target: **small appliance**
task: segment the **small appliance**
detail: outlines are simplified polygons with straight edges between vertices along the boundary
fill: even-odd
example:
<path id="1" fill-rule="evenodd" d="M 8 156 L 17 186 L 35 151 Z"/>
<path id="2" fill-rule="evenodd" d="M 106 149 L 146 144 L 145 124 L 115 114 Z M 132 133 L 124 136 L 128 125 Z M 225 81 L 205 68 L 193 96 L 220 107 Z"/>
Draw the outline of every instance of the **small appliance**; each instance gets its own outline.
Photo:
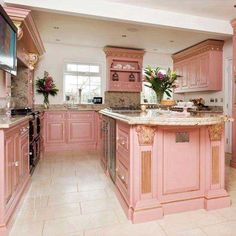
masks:
<path id="1" fill-rule="evenodd" d="M 93 100 L 92 100 L 94 104 L 102 104 L 103 100 L 103 98 L 101 97 L 93 97 Z"/>

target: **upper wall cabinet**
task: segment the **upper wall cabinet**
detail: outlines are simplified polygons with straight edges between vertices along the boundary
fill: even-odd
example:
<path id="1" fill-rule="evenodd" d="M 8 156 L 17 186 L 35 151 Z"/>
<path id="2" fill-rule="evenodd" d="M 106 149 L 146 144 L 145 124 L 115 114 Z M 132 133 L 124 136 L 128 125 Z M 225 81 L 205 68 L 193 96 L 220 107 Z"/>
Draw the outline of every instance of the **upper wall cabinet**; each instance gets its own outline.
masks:
<path id="1" fill-rule="evenodd" d="M 38 60 L 39 56 L 43 54 L 45 51 L 42 41 L 36 26 L 33 20 L 30 10 L 18 8 L 10 7 L 6 7 L 4 8 L 9 16 L 16 26 L 18 30 L 17 37 L 17 57 L 20 62 L 30 69 L 33 70 Z"/>
<path id="2" fill-rule="evenodd" d="M 191 47 L 176 53 L 172 55 L 174 65 L 174 69 L 178 74 L 183 76 L 179 78 L 179 88 L 175 89 L 175 93 L 195 92 L 202 91 L 218 91 L 222 90 L 222 68 L 223 64 L 222 53 L 224 41 L 219 40 L 215 40 L 209 39 Z"/>
<path id="3" fill-rule="evenodd" d="M 236 74 L 236 19 L 233 19 L 231 22 L 231 24 L 233 28 L 234 32 L 233 37 L 233 69 L 232 67 L 233 71 L 233 75 L 235 78 Z"/>
<path id="4" fill-rule="evenodd" d="M 127 49 L 123 48 L 105 47 L 104 50 L 107 60 L 107 86 L 106 90 L 109 91 L 135 92 L 142 92 L 142 67 L 144 51 L 143 50 Z"/>

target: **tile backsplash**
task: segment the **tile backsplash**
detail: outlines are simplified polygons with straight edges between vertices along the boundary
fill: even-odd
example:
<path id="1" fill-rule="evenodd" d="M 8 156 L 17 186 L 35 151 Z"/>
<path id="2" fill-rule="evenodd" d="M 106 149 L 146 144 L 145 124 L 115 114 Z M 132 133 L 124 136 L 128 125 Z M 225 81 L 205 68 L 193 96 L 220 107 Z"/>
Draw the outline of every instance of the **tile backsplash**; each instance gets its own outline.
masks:
<path id="1" fill-rule="evenodd" d="M 139 107 L 140 105 L 140 93 L 130 92 L 105 92 L 105 104 L 109 107 Z"/>

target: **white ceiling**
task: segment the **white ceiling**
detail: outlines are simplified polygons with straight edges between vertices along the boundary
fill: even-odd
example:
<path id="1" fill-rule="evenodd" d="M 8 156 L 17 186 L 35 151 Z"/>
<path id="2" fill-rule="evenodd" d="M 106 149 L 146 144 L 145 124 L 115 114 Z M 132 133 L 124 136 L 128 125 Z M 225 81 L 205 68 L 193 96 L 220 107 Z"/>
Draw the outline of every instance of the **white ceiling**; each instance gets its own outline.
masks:
<path id="1" fill-rule="evenodd" d="M 219 19 L 226 20 L 231 20 L 236 17 L 236 8 L 234 8 L 236 1 L 234 0 L 105 0 L 108 2 L 112 2 L 125 4 L 143 7 L 175 12 L 186 14 L 199 16 Z"/>
<path id="2" fill-rule="evenodd" d="M 100 20 L 68 15 L 38 11 L 34 11 L 33 15 L 40 32 L 42 38 L 44 42 L 59 43 L 74 45 L 93 47 L 99 47 L 101 48 L 107 45 L 119 46 L 123 47 L 142 48 L 149 52 L 168 53 L 174 53 L 208 38 L 222 39 L 226 39 L 226 36 L 206 33 L 202 33 L 191 31 L 187 31 L 174 29 L 160 28 L 152 26 L 146 26 L 142 25 L 108 21 L 104 20 Z M 54 29 L 55 26 L 60 28 L 58 29 Z M 126 35 L 125 39 L 122 35 Z M 172 40 L 175 42 L 170 42 Z"/>

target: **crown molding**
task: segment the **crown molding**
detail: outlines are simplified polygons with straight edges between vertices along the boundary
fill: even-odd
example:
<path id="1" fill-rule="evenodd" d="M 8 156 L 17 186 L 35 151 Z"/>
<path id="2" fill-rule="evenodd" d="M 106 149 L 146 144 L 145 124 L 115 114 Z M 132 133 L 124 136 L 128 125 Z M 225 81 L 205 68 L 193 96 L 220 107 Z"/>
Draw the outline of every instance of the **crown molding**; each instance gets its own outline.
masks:
<path id="1" fill-rule="evenodd" d="M 208 39 L 206 40 L 201 42 L 197 44 L 183 50 L 176 53 L 172 54 L 172 58 L 174 63 L 181 61 L 194 56 L 201 54 L 205 52 L 212 51 L 222 51 L 223 49 L 224 41 L 222 40 Z"/>

